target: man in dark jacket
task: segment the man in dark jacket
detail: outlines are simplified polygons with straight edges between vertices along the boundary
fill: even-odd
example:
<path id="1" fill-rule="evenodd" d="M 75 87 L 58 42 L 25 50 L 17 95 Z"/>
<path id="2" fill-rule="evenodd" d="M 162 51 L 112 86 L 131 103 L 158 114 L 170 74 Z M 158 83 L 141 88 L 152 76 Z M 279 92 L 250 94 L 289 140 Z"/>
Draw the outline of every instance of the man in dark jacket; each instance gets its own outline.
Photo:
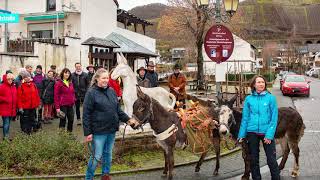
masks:
<path id="1" fill-rule="evenodd" d="M 75 63 L 75 72 L 72 73 L 72 82 L 75 90 L 76 100 L 76 104 L 75 102 L 76 107 L 77 125 L 81 125 L 80 107 L 84 100 L 85 95 L 90 83 L 89 81 L 88 74 L 82 71 L 82 65 L 79 63 Z"/>
<path id="2" fill-rule="evenodd" d="M 138 74 L 137 79 L 138 85 L 142 87 L 149 88 L 150 88 L 151 84 L 150 85 L 150 80 L 146 78 L 146 69 L 144 67 L 140 67 L 137 71 Z"/>
<path id="3" fill-rule="evenodd" d="M 147 65 L 147 69 L 146 78 L 150 80 L 151 87 L 157 87 L 159 86 L 158 81 L 158 75 L 155 71 L 154 68 L 155 66 L 153 61 L 149 61 Z"/>
<path id="4" fill-rule="evenodd" d="M 92 79 L 92 78 L 95 73 L 95 70 L 93 65 L 91 64 L 86 68 L 88 71 L 88 80 L 90 84 Z"/>

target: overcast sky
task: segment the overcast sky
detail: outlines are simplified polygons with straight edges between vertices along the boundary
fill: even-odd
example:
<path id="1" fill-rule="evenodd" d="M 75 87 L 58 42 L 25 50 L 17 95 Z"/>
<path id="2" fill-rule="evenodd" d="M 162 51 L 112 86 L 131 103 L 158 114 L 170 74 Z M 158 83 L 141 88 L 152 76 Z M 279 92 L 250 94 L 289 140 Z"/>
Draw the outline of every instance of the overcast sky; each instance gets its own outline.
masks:
<path id="1" fill-rule="evenodd" d="M 132 8 L 137 6 L 146 5 L 152 3 L 160 3 L 167 4 L 167 0 L 118 0 L 120 8 L 119 6 L 120 9 L 128 10 L 132 9 Z"/>

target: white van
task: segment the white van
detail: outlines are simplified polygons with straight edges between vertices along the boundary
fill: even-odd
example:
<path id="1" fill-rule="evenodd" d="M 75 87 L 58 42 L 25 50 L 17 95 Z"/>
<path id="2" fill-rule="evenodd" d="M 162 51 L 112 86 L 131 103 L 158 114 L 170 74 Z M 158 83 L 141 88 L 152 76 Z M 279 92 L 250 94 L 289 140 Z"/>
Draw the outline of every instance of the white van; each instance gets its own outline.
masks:
<path id="1" fill-rule="evenodd" d="M 320 70 L 320 67 L 316 67 L 314 68 L 313 68 L 306 72 L 306 75 L 311 77 L 311 75 L 312 77 L 314 73 L 318 73 L 319 72 L 315 70 Z"/>

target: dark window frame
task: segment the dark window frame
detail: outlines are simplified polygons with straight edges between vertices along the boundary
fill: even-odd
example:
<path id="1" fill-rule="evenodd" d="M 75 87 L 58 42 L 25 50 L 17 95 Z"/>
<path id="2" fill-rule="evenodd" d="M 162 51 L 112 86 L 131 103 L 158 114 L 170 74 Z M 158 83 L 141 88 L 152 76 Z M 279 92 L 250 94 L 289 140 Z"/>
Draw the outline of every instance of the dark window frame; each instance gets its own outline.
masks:
<path id="1" fill-rule="evenodd" d="M 56 11 L 56 0 L 46 0 L 47 4 L 47 11 Z"/>

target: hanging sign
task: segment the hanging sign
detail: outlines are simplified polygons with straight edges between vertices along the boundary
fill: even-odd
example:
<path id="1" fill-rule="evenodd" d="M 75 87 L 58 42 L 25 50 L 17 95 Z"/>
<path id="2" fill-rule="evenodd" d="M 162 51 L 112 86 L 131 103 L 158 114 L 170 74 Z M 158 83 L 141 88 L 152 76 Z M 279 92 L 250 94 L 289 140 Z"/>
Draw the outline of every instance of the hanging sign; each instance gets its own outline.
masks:
<path id="1" fill-rule="evenodd" d="M 207 55 L 211 60 L 219 64 L 220 63 L 225 61 L 228 60 L 232 53 L 234 48 L 234 41 L 233 36 L 229 29 L 228 28 L 224 26 L 219 24 L 220 25 L 215 25 L 210 28 L 207 33 L 205 37 L 204 43 L 204 47 Z"/>

